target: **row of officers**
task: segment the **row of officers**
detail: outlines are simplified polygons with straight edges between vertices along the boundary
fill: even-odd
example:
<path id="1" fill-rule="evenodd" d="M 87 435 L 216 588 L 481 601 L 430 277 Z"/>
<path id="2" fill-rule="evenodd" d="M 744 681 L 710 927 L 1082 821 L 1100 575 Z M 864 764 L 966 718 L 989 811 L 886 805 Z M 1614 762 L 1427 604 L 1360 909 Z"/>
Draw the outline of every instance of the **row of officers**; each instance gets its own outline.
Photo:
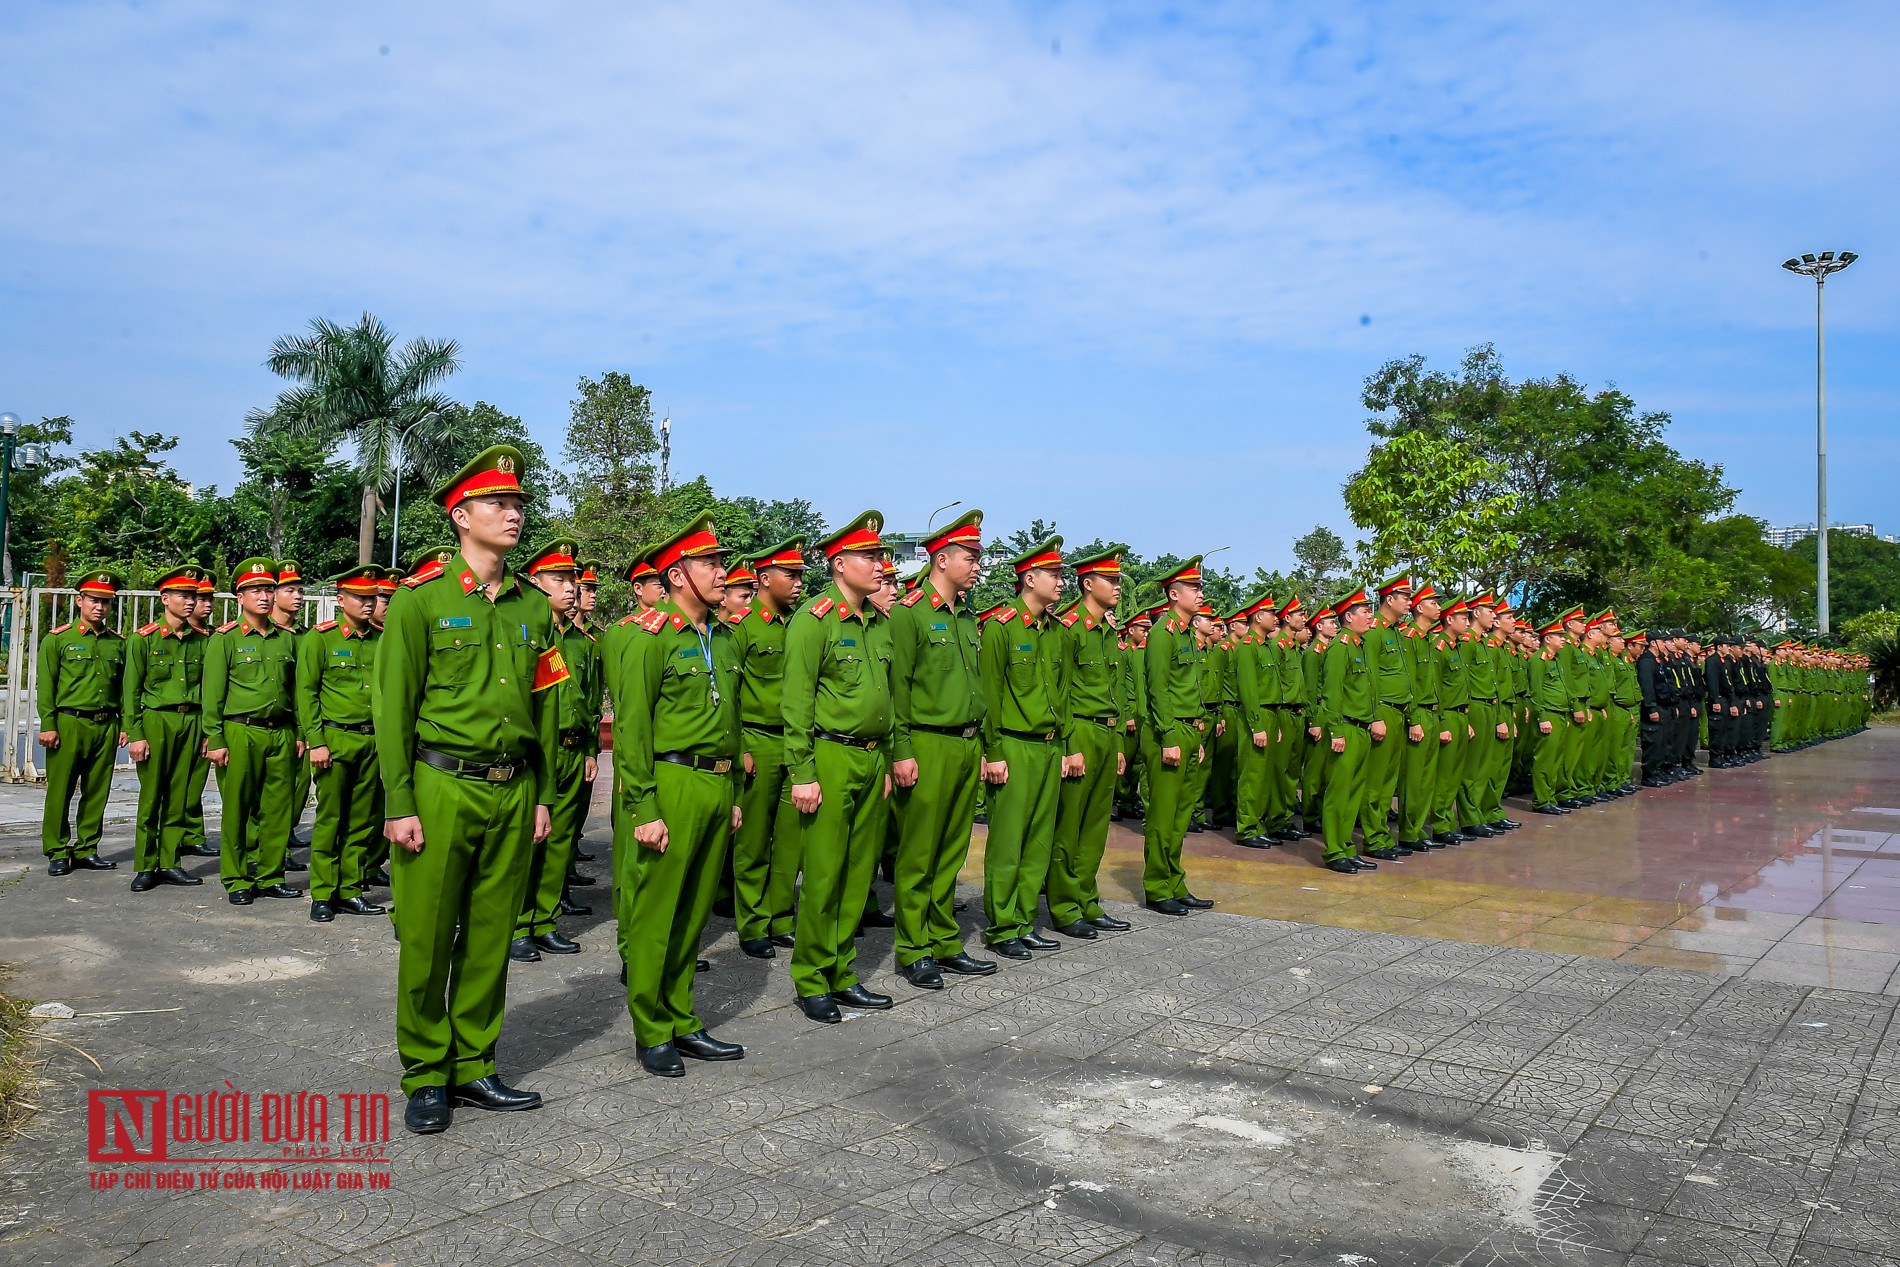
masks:
<path id="1" fill-rule="evenodd" d="M 287 638 L 269 615 L 287 586 L 282 565 L 248 559 L 233 578 L 244 614 L 209 637 L 189 619 L 207 578 L 182 568 L 162 582 L 166 615 L 127 641 L 107 632 L 111 574 L 81 581 L 77 623 L 46 639 L 40 677 L 49 762 L 48 852 L 55 864 L 96 854 L 97 816 L 64 830 L 73 784 L 86 802 L 109 767 L 121 717 L 142 775 L 137 868 L 164 881 L 188 835 L 193 771 L 216 765 L 224 802 L 221 876 L 233 902 L 290 895 L 282 865 L 299 768 L 314 769 L 319 802 L 310 873 L 317 902 L 357 901 L 386 849 L 400 945 L 396 1026 L 411 1130 L 446 1130 L 455 1108 L 532 1109 L 540 1097 L 501 1082 L 494 1065 L 511 951 L 573 947 L 553 926 L 598 766 L 603 699 L 612 700 L 614 923 L 641 1065 L 656 1076 L 682 1076 L 685 1059 L 734 1060 L 745 1052 L 712 1036 L 693 1005 L 699 945 L 715 901 L 731 901 L 743 951 L 763 959 L 787 950 L 798 1007 L 816 1023 L 893 1003 L 858 978 L 854 933 L 877 908 L 871 885 L 881 862 L 894 880 L 897 967 L 917 989 L 998 969 L 965 947 L 954 894 L 982 794 L 987 820 L 983 944 L 999 959 L 1022 960 L 1060 945 L 1037 928 L 1045 899 L 1051 931 L 1082 940 L 1127 928 L 1103 908 L 1095 879 L 1119 793 L 1141 803 L 1147 908 L 1174 917 L 1213 905 L 1188 888 L 1181 842 L 1228 785 L 1240 843 L 1263 847 L 1318 828 L 1330 868 L 1350 872 L 1504 826 L 1500 798 L 1523 740 L 1537 806 L 1554 812 L 1628 787 L 1638 731 L 1682 740 L 1687 640 L 1623 638 L 1611 613 L 1568 612 L 1533 634 L 1492 598 L 1448 601 L 1402 577 L 1310 612 L 1261 594 L 1222 621 L 1204 603 L 1198 557 L 1163 579 L 1164 604 L 1121 622 L 1121 547 L 1065 560 L 1054 537 L 1013 558 L 1016 597 L 979 617 L 967 604 L 983 557 L 980 513 L 969 513 L 925 542 L 929 567 L 901 593 L 872 511 L 818 543 L 830 576 L 810 588 L 799 538 L 731 567 L 709 520 L 686 525 L 626 568 L 641 607 L 605 629 L 582 614 L 590 571 L 568 539 L 541 543 L 511 570 L 524 516 L 518 451 L 492 448 L 437 491 L 459 538 L 400 580 L 369 567 L 337 576 L 338 620 Z M 1803 665 L 1815 696 L 1852 665 Z M 1684 764 L 1659 746 L 1655 780 Z"/>

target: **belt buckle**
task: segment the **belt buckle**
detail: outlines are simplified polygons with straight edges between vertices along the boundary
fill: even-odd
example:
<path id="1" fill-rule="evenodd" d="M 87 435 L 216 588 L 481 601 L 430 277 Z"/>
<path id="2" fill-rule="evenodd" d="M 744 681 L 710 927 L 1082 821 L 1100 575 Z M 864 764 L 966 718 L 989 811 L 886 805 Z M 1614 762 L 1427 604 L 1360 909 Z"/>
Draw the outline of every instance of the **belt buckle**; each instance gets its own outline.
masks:
<path id="1" fill-rule="evenodd" d="M 863 741 L 863 746 L 866 751 L 874 751 L 877 741 L 872 739 L 867 739 Z"/>
<path id="2" fill-rule="evenodd" d="M 499 783 L 511 780 L 516 771 L 516 766 L 512 765 L 505 766 L 492 766 L 487 769 L 484 775 L 486 781 Z"/>
<path id="3" fill-rule="evenodd" d="M 716 759 L 713 763 L 711 772 L 718 774 L 725 774 L 729 773 L 732 767 L 732 763 L 731 759 L 725 759 Z"/>

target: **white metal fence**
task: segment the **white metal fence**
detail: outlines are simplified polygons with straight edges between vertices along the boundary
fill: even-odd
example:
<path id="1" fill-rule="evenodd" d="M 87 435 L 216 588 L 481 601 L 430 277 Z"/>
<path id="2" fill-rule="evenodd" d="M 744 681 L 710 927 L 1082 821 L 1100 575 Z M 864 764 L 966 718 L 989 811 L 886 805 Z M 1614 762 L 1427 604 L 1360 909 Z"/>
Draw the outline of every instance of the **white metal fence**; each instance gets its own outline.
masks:
<path id="1" fill-rule="evenodd" d="M 38 780 L 43 767 L 44 751 L 38 744 L 38 713 L 36 699 L 39 643 L 44 635 L 75 619 L 75 589 L 38 587 L 0 592 L 0 627 L 7 632 L 4 732 L 0 737 L 0 780 L 15 782 Z M 117 597 L 108 618 L 120 633 L 128 635 L 163 616 L 158 591 L 122 591 Z M 307 626 L 334 618 L 335 598 L 332 592 L 306 591 L 302 616 Z M 215 597 L 211 628 L 236 618 L 240 611 L 234 594 L 219 592 Z"/>

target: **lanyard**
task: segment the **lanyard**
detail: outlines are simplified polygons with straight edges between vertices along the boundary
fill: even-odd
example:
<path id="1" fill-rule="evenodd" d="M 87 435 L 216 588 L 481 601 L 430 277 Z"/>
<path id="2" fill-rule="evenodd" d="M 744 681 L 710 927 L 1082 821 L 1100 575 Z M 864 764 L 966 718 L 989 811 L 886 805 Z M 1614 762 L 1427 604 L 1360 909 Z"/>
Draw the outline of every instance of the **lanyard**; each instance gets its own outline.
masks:
<path id="1" fill-rule="evenodd" d="M 694 631 L 707 671 L 711 704 L 717 709 L 721 698 L 717 686 L 710 630 L 710 615 L 708 615 L 708 630 L 702 634 L 695 626 Z"/>

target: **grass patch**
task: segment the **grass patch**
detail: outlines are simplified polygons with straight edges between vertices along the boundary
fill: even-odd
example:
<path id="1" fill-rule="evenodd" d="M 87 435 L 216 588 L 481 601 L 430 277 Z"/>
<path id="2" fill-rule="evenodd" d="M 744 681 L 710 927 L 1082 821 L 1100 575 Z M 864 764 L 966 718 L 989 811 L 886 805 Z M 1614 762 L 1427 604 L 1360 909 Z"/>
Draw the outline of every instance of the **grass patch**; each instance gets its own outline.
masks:
<path id="1" fill-rule="evenodd" d="M 19 1127 L 29 1112 L 36 1108 L 29 1097 L 37 1084 L 37 1062 L 30 1057 L 31 1027 L 27 1013 L 32 1005 L 28 1002 L 14 998 L 3 989 L 12 975 L 7 965 L 0 965 L 0 1143 L 4 1143 Z M 0 884 L 0 901 L 19 882 L 19 876 L 13 882 Z"/>
<path id="2" fill-rule="evenodd" d="M 1900 727 L 1900 707 L 1877 712 L 1871 715 L 1869 723 L 1872 726 Z"/>

